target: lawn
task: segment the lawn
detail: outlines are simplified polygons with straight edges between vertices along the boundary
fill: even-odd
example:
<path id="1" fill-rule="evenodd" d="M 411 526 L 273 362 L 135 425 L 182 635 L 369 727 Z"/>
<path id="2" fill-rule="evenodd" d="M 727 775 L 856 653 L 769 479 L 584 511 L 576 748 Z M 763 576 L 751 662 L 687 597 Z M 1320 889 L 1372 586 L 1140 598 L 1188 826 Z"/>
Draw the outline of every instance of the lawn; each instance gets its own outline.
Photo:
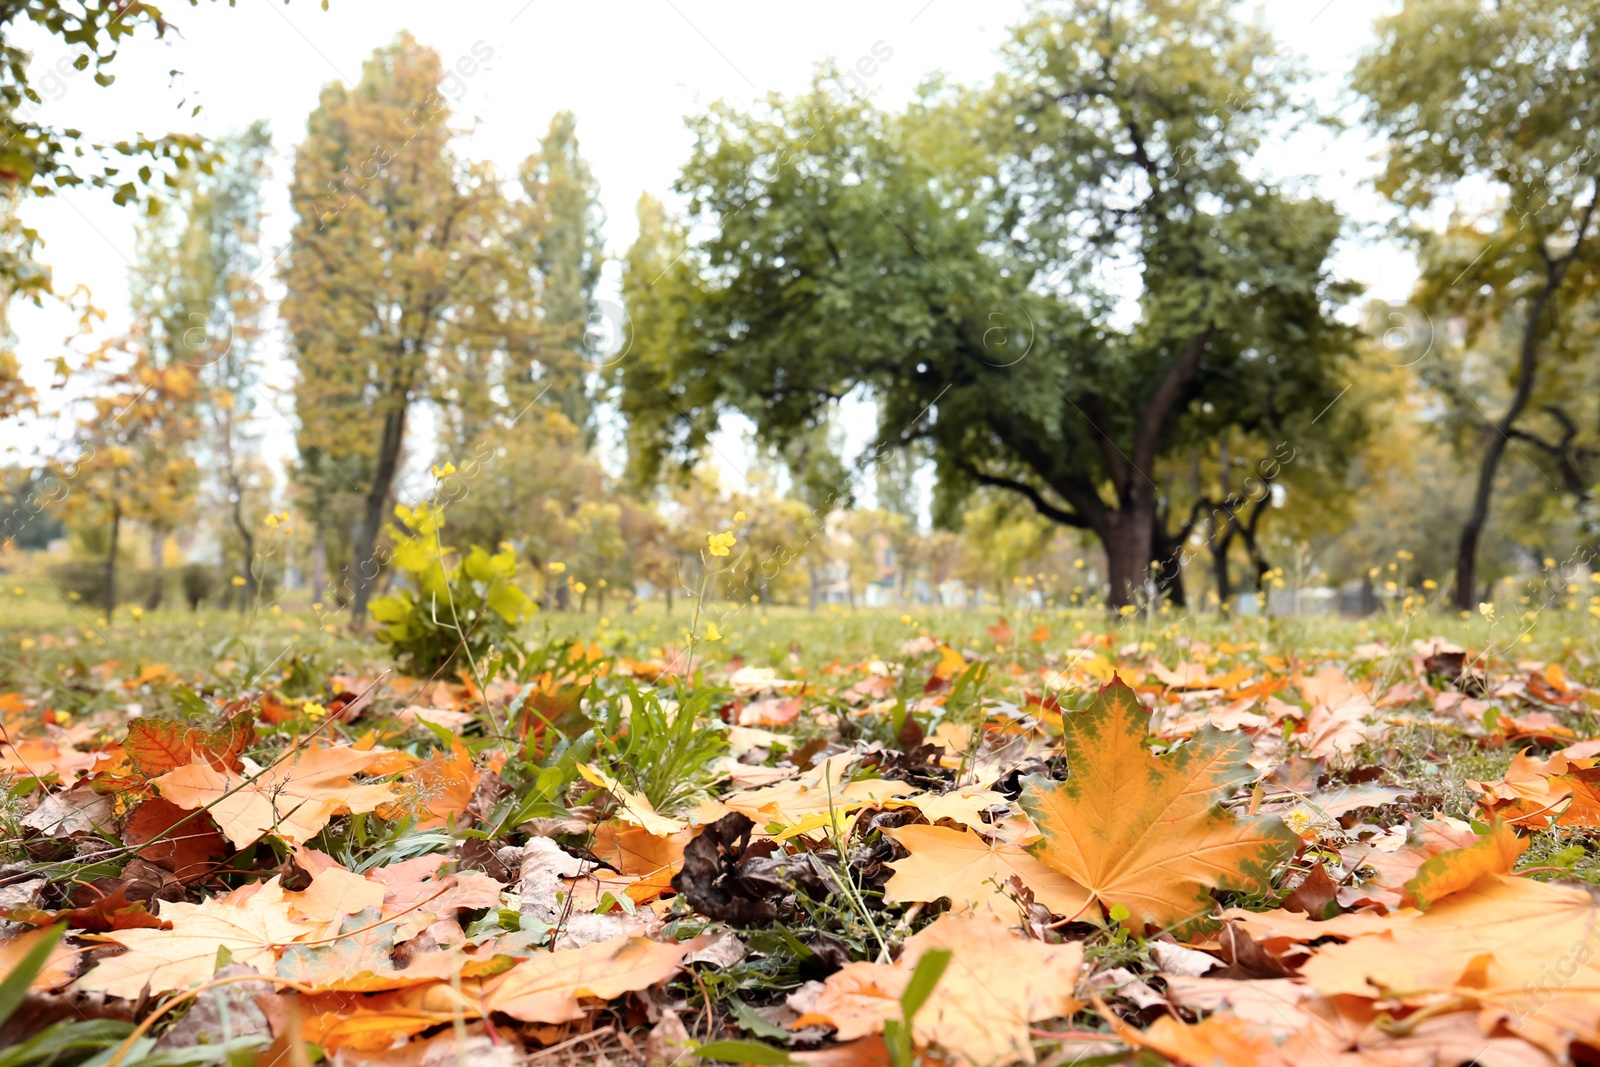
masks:
<path id="1" fill-rule="evenodd" d="M 1416 607 L 1363 620 L 998 608 L 991 611 L 703 604 L 608 614 L 548 613 L 423 677 L 403 673 L 378 642 L 293 601 L 248 612 L 98 612 L 19 585 L 0 628 L 5 805 L 0 1063 L 437 1062 L 462 1055 L 626 1062 L 1221 1062 L 1554 1062 L 1600 1049 L 1593 885 L 1600 885 L 1596 626 L 1580 612 L 1461 617 Z"/>

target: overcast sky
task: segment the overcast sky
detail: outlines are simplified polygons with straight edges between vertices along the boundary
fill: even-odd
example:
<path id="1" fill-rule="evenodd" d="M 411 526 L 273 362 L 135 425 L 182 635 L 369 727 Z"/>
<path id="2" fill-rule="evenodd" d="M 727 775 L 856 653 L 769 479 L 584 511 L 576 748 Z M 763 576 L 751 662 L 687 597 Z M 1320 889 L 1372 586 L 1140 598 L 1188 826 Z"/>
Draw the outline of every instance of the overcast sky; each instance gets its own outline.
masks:
<path id="1" fill-rule="evenodd" d="M 493 56 L 459 88 L 452 106 L 466 156 L 493 161 L 509 174 L 534 149 L 553 113 L 566 108 L 577 115 L 581 147 L 601 185 L 608 251 L 619 255 L 635 235 L 634 206 L 644 191 L 663 198 L 690 145 L 683 117 L 720 98 L 741 104 L 772 91 L 791 93 L 805 88 L 817 63 L 831 57 L 848 67 L 865 55 L 889 55 L 860 86 L 884 106 L 903 102 L 928 73 L 941 70 L 961 81 L 980 81 L 996 68 L 996 49 L 1024 6 L 1015 0 L 817 0 L 801 6 L 703 0 L 454 0 L 332 0 L 328 12 L 315 0 L 239 0 L 167 8 L 179 28 L 160 41 L 144 30 L 117 56 L 114 86 L 101 89 L 87 72 L 39 89 L 47 98 L 40 121 L 81 128 L 91 140 L 184 130 L 218 136 L 263 117 L 270 123 L 277 155 L 266 236 L 269 257 L 282 250 L 289 226 L 286 180 L 293 153 L 324 84 L 358 79 L 364 58 L 404 29 L 437 50 L 447 63 L 491 48 Z M 1336 258 L 1336 268 L 1384 298 L 1403 299 L 1412 284 L 1413 264 L 1390 243 L 1361 239 L 1359 229 L 1383 219 L 1383 207 L 1363 183 L 1373 170 L 1373 145 L 1358 133 L 1335 138 L 1313 131 L 1264 151 L 1260 165 L 1275 176 L 1308 175 L 1352 217 L 1351 236 Z M 133 211 L 114 207 L 106 194 L 82 190 L 24 205 L 24 220 L 42 233 L 59 293 L 85 284 L 109 313 L 108 332 L 127 326 L 127 280 L 133 254 Z M 1385 0 L 1266 0 L 1263 8 L 1282 41 L 1319 73 L 1316 94 L 1327 106 L 1338 106 L 1352 57 L 1371 39 L 1372 20 L 1391 5 Z M 36 310 L 20 305 L 12 311 L 25 375 L 42 387 L 72 321 L 59 306 Z M 69 52 L 52 39 L 22 33 L 17 43 L 35 48 L 35 79 Z M 32 451 L 62 429 L 61 421 L 11 431 L 0 442 Z M 286 425 L 272 429 L 274 453 L 291 448 Z M 281 360 L 272 377 L 286 380 Z"/>

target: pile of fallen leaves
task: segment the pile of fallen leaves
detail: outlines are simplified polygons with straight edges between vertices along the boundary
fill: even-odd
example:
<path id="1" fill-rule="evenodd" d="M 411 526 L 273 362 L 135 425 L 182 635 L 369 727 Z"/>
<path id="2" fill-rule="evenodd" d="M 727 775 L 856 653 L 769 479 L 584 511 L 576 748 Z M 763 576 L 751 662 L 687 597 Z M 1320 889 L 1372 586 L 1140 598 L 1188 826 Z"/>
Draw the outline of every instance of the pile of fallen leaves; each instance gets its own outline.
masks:
<path id="1" fill-rule="evenodd" d="M 0 870 L 0 1063 L 174 1064 L 253 1056 L 260 1063 L 443 1063 L 467 1055 L 509 1065 L 541 1050 L 625 1062 L 1004 1063 L 1159 1057 L 1181 1064 L 1547 1064 L 1600 1061 L 1600 908 L 1588 890 L 1560 879 L 1591 860 L 1600 819 L 1600 739 L 1589 736 L 1600 695 L 1575 678 L 1583 663 L 1493 663 L 1438 640 L 1298 663 L 1256 647 L 1187 643 L 1182 661 L 1163 665 L 1143 646 L 1089 634 L 1063 650 L 1042 627 L 1018 648 L 1003 621 L 990 649 L 956 649 L 922 636 L 889 657 L 807 671 L 719 663 L 686 689 L 671 649 L 637 662 L 575 645 L 495 681 L 334 677 L 316 700 L 269 690 L 232 695 L 164 669 L 105 667 L 102 687 L 129 697 L 74 716 L 35 693 L 0 696 L 0 769 L 8 780 L 13 861 Z M 1454 752 L 1507 753 L 1499 779 L 1458 782 L 1467 811 L 1399 774 L 1402 739 L 1449 738 Z M 668 782 L 661 773 L 694 737 L 714 755 Z M 1525 863 L 1540 835 L 1559 835 L 1561 863 Z"/>

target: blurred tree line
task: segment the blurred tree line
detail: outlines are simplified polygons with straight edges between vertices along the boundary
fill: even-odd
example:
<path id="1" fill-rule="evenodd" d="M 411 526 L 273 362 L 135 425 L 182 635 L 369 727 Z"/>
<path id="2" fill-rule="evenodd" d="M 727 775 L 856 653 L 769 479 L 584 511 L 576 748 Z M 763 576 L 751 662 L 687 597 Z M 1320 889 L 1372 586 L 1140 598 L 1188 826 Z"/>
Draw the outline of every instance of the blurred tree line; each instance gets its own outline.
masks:
<path id="1" fill-rule="evenodd" d="M 8 538 L 35 549 L 65 532 L 80 563 L 61 577 L 79 600 L 159 604 L 165 582 L 187 599 L 255 603 L 292 576 L 308 601 L 361 622 L 371 599 L 396 580 L 387 549 L 397 503 L 442 504 L 452 544 L 514 550 L 545 609 L 614 610 L 699 589 L 711 561 L 718 596 L 786 603 L 964 601 L 1224 607 L 1282 586 L 1358 586 L 1364 602 L 1414 595 L 1471 608 L 1502 579 L 1591 558 L 1600 544 L 1600 360 L 1595 359 L 1598 52 L 1593 11 L 1558 0 L 1408 0 L 1378 24 L 1349 81 L 1389 149 L 1377 183 L 1422 269 L 1413 299 L 1398 307 L 1366 300 L 1332 263 L 1348 222 L 1300 176 L 1266 176 L 1254 160 L 1265 142 L 1337 117 L 1319 113 L 1304 73 L 1251 8 L 1231 0 L 1038 1 L 1012 32 L 990 80 L 968 86 L 931 78 L 903 108 L 878 107 L 824 65 L 807 92 L 689 116 L 694 143 L 668 203 L 641 197 L 636 241 L 619 256 L 620 303 L 603 298 L 605 218 L 572 114 L 556 114 L 513 174 L 464 156 L 442 85 L 493 55 L 484 45 L 450 64 L 406 34 L 371 55 L 357 84 L 327 86 L 292 157 L 290 243 L 275 257 L 261 248 L 262 186 L 271 179 L 272 138 L 261 124 L 215 142 L 178 137 L 117 147 L 160 164 L 117 193 L 142 205 L 129 332 L 108 340 L 83 311 L 89 346 L 57 369 L 80 411 L 74 435 L 7 473 Z M 0 278 L 13 296 L 50 296 L 18 203 L 73 181 L 62 136 L 27 124 L 27 62 L 0 54 L 0 104 L 31 154 L 1 165 Z M 751 427 L 750 466 L 739 476 L 715 452 L 733 415 Z M 21 417 L 36 399 L 0 350 L 0 411 Z M 739 545 L 729 561 L 706 559 L 706 535 L 732 529 Z M 291 367 L 268 359 L 276 314 Z"/>

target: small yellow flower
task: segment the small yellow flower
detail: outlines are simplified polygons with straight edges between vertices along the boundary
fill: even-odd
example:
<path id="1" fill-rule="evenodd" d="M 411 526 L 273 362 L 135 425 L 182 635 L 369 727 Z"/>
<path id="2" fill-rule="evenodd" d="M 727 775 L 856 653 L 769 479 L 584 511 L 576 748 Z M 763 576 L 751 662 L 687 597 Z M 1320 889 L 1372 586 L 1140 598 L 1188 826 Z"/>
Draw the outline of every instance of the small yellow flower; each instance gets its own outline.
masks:
<path id="1" fill-rule="evenodd" d="M 1494 606 L 1492 602 L 1480 602 L 1477 609 L 1480 615 L 1489 620 L 1493 621 L 1494 611 Z"/>
<path id="2" fill-rule="evenodd" d="M 587 588 L 586 584 L 580 581 L 578 581 L 573 583 L 573 591 L 580 596 L 586 592 Z"/>
<path id="3" fill-rule="evenodd" d="M 68 591 L 67 594 L 68 599 L 72 601 L 77 601 L 81 599 L 81 595 L 75 591 Z"/>
<path id="4" fill-rule="evenodd" d="M 1438 583 L 1432 579 L 1425 579 L 1422 584 L 1423 588 L 1427 590 L 1436 590 L 1438 587 Z"/>
<path id="5" fill-rule="evenodd" d="M 269 513 L 263 521 L 266 526 L 270 528 L 276 528 L 279 524 L 280 521 L 278 515 Z"/>
<path id="6" fill-rule="evenodd" d="M 1080 570 L 1084 568 L 1085 564 L 1082 559 L 1076 559 L 1073 563 L 1073 567 Z"/>
<path id="7" fill-rule="evenodd" d="M 19 587 L 14 587 L 13 592 L 14 595 L 19 596 L 23 595 L 24 591 L 22 587 L 18 586 Z"/>
<path id="8" fill-rule="evenodd" d="M 441 480 L 450 476 L 456 473 L 456 469 L 453 462 L 448 461 L 441 466 L 436 464 L 432 469 L 433 477 Z"/>
<path id="9" fill-rule="evenodd" d="M 715 621 L 708 621 L 706 627 L 705 640 L 708 642 L 716 642 L 722 640 L 722 635 Z"/>
<path id="10" fill-rule="evenodd" d="M 741 510 L 736 512 L 733 522 L 740 523 L 744 522 L 746 518 L 746 513 Z"/>
<path id="11" fill-rule="evenodd" d="M 31 638 L 23 638 L 20 643 L 22 650 L 28 650 L 34 648 L 36 644 L 35 640 Z"/>
<path id="12" fill-rule="evenodd" d="M 231 584 L 236 587 L 241 587 L 246 585 L 246 578 L 237 575 L 232 577 Z"/>
<path id="13" fill-rule="evenodd" d="M 729 555 L 729 551 L 736 543 L 736 536 L 730 531 L 708 535 L 708 549 L 711 556 L 721 557 Z"/>
<path id="14" fill-rule="evenodd" d="M 560 562 L 551 562 L 548 566 L 548 568 L 552 573 L 559 574 L 564 572 L 566 568 L 564 563 Z"/>
<path id="15" fill-rule="evenodd" d="M 900 622 L 901 621 L 902 625 L 910 625 L 912 621 L 911 617 L 907 614 L 902 614 Z"/>
<path id="16" fill-rule="evenodd" d="M 308 701 L 303 708 L 304 714 L 310 719 L 314 721 L 324 718 L 329 713 L 322 704 Z"/>
<path id="17" fill-rule="evenodd" d="M 136 620 L 142 617 L 144 613 L 143 609 L 137 606 L 130 608 L 130 614 Z"/>

